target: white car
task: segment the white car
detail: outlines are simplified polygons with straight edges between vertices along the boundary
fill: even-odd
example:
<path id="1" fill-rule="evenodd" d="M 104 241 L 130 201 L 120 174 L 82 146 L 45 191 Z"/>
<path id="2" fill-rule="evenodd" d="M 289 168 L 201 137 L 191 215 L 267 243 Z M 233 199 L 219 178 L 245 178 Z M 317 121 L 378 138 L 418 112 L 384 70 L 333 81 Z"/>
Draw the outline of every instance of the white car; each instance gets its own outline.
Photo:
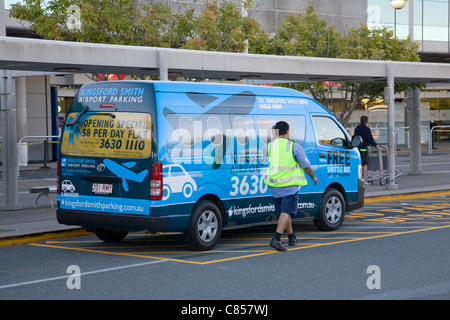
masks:
<path id="1" fill-rule="evenodd" d="M 63 192 L 67 192 L 68 191 L 73 192 L 75 191 L 75 187 L 70 180 L 64 180 L 61 185 L 61 188 Z"/>
<path id="2" fill-rule="evenodd" d="M 169 198 L 171 193 L 178 193 L 182 192 L 185 198 L 189 198 L 192 196 L 193 192 L 197 190 L 197 185 L 194 180 L 185 170 L 181 165 L 177 164 L 172 164 L 163 166 L 163 196 L 162 200 L 165 200 Z"/>

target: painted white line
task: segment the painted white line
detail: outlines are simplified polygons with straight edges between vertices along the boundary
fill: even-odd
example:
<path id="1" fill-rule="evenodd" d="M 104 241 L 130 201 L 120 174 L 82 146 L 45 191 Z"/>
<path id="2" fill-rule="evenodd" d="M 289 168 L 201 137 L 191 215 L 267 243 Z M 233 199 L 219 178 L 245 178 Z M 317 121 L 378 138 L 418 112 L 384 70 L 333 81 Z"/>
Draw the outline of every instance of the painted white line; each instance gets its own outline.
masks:
<path id="1" fill-rule="evenodd" d="M 163 262 L 167 262 L 167 260 L 156 260 L 158 261 L 153 261 L 129 265 L 110 268 L 103 269 L 92 271 L 81 273 L 80 276 L 94 274 L 107 272 L 120 270 L 124 269 L 137 267 L 154 264 Z M 55 277 L 35 280 L 18 283 L 0 286 L 0 289 L 3 289 L 15 287 L 35 284 L 40 283 L 47 282 L 64 279 L 71 277 L 74 274 L 70 274 L 68 275 Z"/>
<path id="2" fill-rule="evenodd" d="M 422 163 L 422 166 L 441 165 L 446 165 L 450 164 L 450 162 L 438 162 L 436 163 Z M 410 165 L 410 163 L 406 163 L 408 164 L 396 164 L 396 167 L 409 167 Z"/>

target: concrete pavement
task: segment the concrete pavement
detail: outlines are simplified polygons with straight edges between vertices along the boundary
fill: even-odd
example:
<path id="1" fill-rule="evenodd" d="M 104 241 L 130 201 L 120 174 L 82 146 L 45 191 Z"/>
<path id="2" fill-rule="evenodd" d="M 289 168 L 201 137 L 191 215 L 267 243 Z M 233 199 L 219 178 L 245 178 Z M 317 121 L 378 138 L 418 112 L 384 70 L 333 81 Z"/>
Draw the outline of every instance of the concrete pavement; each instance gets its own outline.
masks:
<path id="1" fill-rule="evenodd" d="M 61 225 L 56 221 L 56 208 L 51 207 L 49 199 L 41 197 L 36 208 L 34 205 L 37 194 L 29 194 L 29 188 L 35 186 L 56 185 L 56 163 L 48 163 L 49 169 L 41 169 L 42 164 L 32 165 L 20 168 L 19 187 L 19 200 L 22 210 L 14 211 L 8 211 L 0 210 L 0 246 L 54 238 L 87 234 L 84 230 L 78 227 Z M 408 174 L 409 168 L 409 154 L 405 151 L 400 151 L 396 157 L 396 172 L 404 171 L 399 177 L 398 189 L 389 190 L 377 181 L 366 187 L 365 197 L 367 202 L 380 201 L 380 197 L 408 197 L 412 195 L 419 195 L 430 196 L 444 194 L 450 194 L 450 149 L 434 149 L 432 154 L 422 153 L 422 164 L 423 174 Z M 56 194 L 49 194 L 51 198 L 56 207 Z M 0 195 L 4 194 L 0 186 Z"/>

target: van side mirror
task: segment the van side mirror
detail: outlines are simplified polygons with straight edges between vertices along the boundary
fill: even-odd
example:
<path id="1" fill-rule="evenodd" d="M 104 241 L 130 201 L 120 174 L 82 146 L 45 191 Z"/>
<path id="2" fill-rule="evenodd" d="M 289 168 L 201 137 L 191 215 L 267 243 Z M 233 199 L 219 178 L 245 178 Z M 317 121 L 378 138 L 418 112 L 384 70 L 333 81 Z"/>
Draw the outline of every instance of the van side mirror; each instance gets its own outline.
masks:
<path id="1" fill-rule="evenodd" d="M 354 147 L 359 147 L 362 143 L 363 141 L 361 136 L 356 135 L 354 136 L 353 136 L 351 141 L 351 145 L 354 149 Z"/>

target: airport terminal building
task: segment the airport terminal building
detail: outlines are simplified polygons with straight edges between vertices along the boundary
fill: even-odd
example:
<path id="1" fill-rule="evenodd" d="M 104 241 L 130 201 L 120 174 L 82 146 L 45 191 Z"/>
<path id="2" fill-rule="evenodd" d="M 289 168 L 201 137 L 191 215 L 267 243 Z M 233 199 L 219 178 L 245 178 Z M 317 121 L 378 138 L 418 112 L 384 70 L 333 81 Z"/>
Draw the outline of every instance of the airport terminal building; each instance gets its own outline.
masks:
<path id="1" fill-rule="evenodd" d="M 449 0 L 409 0 L 405 1 L 373 0 L 300 0 L 296 1 L 282 0 L 254 0 L 251 13 L 269 34 L 274 34 L 288 13 L 301 13 L 307 6 L 313 6 L 319 17 L 335 27 L 342 34 L 363 22 L 370 26 L 388 26 L 393 28 L 398 38 L 405 38 L 409 36 L 420 44 L 419 54 L 424 62 L 436 62 L 445 63 L 450 61 L 450 7 Z M 84 83 L 97 80 L 94 74 L 67 74 L 61 73 L 56 75 L 44 74 L 31 74 L 16 80 L 22 82 L 21 87 L 26 88 L 24 95 L 25 105 L 17 107 L 18 121 L 18 139 L 25 136 L 58 136 L 67 110 L 79 87 Z M 430 82 L 426 89 L 421 91 L 421 124 L 423 128 L 423 142 L 427 144 L 429 129 L 435 125 L 450 125 L 450 85 Z M 353 113 L 350 123 L 357 125 L 360 115 L 367 114 L 378 142 L 387 143 L 386 117 L 387 107 L 380 98 L 380 102 L 365 106 Z M 56 158 L 56 147 L 52 145 L 47 146 L 48 152 L 44 153 L 44 144 L 30 139 L 23 157 L 20 161 L 22 165 L 31 162 L 40 162 L 44 160 L 44 155 L 50 160 Z M 17 37 L 35 37 L 27 29 L 27 25 L 9 17 L 6 11 L 6 36 Z M 401 133 L 401 128 L 407 126 L 404 95 L 396 95 L 395 106 L 395 126 Z M 174 13 L 182 6 L 189 5 L 200 11 L 208 0 L 162 0 L 158 1 L 169 5 Z M 438 141 L 450 144 L 450 134 L 444 131 L 437 134 Z M 6 10 L 12 3 L 19 2 L 16 0 L 4 0 Z M 399 143 L 406 143 L 405 135 L 399 135 Z M 402 8 L 394 9 L 393 4 L 404 2 Z M 240 0 L 228 0 L 236 3 Z M 339 98 L 333 99 L 337 103 Z"/>

